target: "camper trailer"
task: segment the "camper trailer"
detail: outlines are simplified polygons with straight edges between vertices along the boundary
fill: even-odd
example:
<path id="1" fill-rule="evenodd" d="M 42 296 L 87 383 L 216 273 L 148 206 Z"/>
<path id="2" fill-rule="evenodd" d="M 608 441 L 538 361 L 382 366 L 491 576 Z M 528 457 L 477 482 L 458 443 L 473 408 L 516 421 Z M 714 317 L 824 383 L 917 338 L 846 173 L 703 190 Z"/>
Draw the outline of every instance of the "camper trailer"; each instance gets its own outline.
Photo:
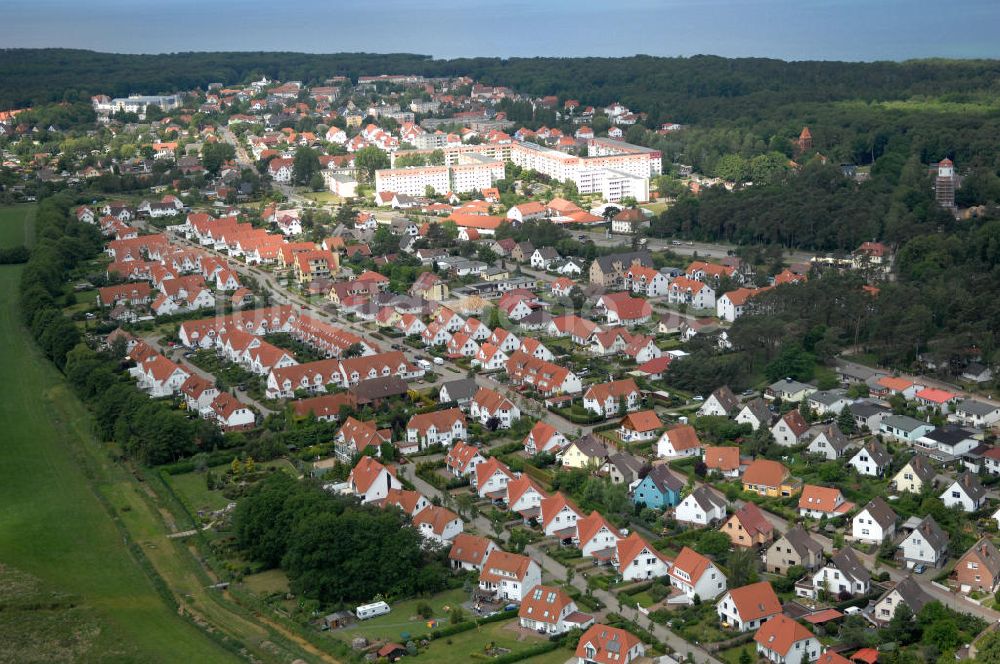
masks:
<path id="1" fill-rule="evenodd" d="M 387 614 L 390 612 L 390 607 L 386 602 L 382 601 L 358 606 L 355 611 L 355 614 L 358 620 L 365 620 Z"/>

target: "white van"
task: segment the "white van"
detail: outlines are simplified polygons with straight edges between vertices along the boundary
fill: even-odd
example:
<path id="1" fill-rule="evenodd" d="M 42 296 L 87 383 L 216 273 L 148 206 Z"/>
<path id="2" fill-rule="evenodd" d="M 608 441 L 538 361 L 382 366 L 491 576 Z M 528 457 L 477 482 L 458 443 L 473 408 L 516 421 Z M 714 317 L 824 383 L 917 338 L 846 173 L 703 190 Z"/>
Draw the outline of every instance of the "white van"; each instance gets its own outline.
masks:
<path id="1" fill-rule="evenodd" d="M 444 359 L 440 357 L 435 357 L 433 361 L 435 365 L 444 365 Z"/>
<path id="2" fill-rule="evenodd" d="M 415 362 L 425 371 L 430 371 L 434 366 L 428 361 L 424 359 L 420 359 Z"/>
<path id="3" fill-rule="evenodd" d="M 383 601 L 359 606 L 355 609 L 355 614 L 358 620 L 364 620 L 388 614 L 391 610 L 388 604 Z"/>

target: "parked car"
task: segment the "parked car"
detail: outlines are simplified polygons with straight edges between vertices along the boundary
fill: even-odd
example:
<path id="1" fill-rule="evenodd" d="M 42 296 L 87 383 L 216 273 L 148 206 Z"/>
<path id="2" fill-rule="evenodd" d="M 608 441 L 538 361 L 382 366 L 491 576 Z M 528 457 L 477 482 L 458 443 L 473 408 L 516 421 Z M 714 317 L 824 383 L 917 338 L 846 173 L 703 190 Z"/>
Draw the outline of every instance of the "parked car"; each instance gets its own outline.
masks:
<path id="1" fill-rule="evenodd" d="M 918 564 L 914 569 L 914 573 L 920 575 L 918 574 L 923 574 L 926 570 L 926 566 L 922 564 Z"/>

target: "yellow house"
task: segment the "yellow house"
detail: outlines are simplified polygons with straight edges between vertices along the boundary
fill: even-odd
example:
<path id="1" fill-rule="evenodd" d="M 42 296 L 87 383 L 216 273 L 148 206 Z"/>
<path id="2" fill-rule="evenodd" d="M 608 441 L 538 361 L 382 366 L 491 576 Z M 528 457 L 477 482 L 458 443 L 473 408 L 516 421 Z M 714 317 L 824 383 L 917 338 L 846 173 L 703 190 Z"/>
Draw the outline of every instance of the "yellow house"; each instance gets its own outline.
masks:
<path id="1" fill-rule="evenodd" d="M 561 458 L 563 467 L 572 469 L 595 468 L 604 464 L 612 451 L 605 444 L 592 435 L 588 435 L 573 442 L 562 452 Z"/>
<path id="2" fill-rule="evenodd" d="M 927 458 L 922 455 L 916 455 L 893 477 L 892 484 L 898 492 L 921 493 L 927 485 L 933 484 L 936 473 Z"/>
<path id="3" fill-rule="evenodd" d="M 488 282 L 502 281 L 510 278 L 510 274 L 509 270 L 500 268 L 496 268 L 489 270 L 483 275 L 483 279 Z"/>
<path id="4" fill-rule="evenodd" d="M 319 250 L 296 253 L 294 267 L 296 277 L 299 283 L 307 283 L 318 278 L 328 278 L 339 270 L 339 262 L 335 253 Z"/>
<path id="5" fill-rule="evenodd" d="M 778 462 L 765 459 L 758 459 L 747 467 L 743 474 L 742 482 L 744 491 L 770 497 L 785 497 L 794 495 L 801 491 L 801 481 L 790 476 L 788 469 Z"/>

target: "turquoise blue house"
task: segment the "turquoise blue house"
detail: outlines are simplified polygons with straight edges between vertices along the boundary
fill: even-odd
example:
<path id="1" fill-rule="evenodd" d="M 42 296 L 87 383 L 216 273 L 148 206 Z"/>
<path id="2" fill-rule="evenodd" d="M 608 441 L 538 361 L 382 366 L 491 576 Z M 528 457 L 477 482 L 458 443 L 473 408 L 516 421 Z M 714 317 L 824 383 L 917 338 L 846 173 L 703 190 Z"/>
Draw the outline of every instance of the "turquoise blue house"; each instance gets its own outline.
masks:
<path id="1" fill-rule="evenodd" d="M 680 494 L 685 485 L 683 481 L 669 471 L 666 465 L 660 465 L 654 467 L 644 479 L 633 489 L 632 496 L 633 503 L 650 508 L 657 509 L 676 506 L 680 501 Z"/>

